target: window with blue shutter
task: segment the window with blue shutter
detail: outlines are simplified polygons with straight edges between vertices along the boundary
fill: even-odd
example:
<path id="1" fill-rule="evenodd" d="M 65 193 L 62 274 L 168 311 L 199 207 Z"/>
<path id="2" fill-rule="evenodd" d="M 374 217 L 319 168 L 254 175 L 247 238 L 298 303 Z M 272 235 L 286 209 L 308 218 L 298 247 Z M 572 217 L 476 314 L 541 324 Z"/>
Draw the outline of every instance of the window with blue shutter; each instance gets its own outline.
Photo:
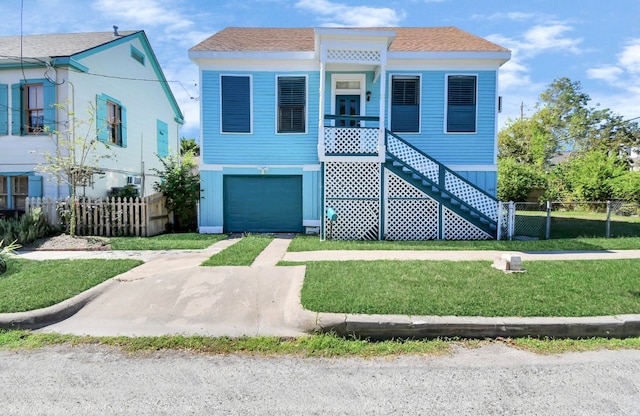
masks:
<path id="1" fill-rule="evenodd" d="M 169 150 L 168 129 L 168 124 L 160 120 L 157 120 L 157 156 L 164 158 L 169 156 Z"/>
<path id="2" fill-rule="evenodd" d="M 447 132 L 454 132 L 471 133 L 476 131 L 476 85 L 477 77 L 465 75 L 450 75 L 447 81 Z"/>
<path id="3" fill-rule="evenodd" d="M 394 132 L 408 132 L 415 133 L 419 132 L 420 120 L 420 88 L 419 77 L 415 76 L 392 76 L 391 109 L 391 130 Z"/>
<path id="4" fill-rule="evenodd" d="M 0 84 L 0 135 L 9 135 L 8 120 L 9 109 L 8 96 L 8 85 L 4 84 Z"/>
<path id="5" fill-rule="evenodd" d="M 13 135 L 49 134 L 57 129 L 56 122 L 56 91 L 55 84 L 46 79 L 27 79 L 11 86 L 11 104 L 12 124 L 11 131 Z"/>
<path id="6" fill-rule="evenodd" d="M 101 94 L 96 97 L 96 122 L 97 136 L 98 140 L 113 145 L 123 147 L 127 147 L 126 108 L 117 100 L 104 94 Z"/>
<path id="7" fill-rule="evenodd" d="M 221 130 L 225 133 L 251 133 L 251 99 L 250 95 L 251 89 L 251 80 L 249 76 L 233 76 L 223 75 L 221 79 Z"/>
<path id="8" fill-rule="evenodd" d="M 302 76 L 290 76 L 284 77 L 277 77 L 278 109 L 278 120 L 277 133 L 304 133 L 306 130 L 306 78 Z"/>

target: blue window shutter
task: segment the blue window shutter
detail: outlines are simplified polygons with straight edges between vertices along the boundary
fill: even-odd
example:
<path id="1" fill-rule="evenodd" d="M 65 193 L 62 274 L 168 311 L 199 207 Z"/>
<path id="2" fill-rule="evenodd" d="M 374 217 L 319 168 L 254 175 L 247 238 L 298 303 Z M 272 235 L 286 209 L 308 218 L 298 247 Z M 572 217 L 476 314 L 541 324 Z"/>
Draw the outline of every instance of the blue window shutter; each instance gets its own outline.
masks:
<path id="1" fill-rule="evenodd" d="M 168 135 L 168 124 L 160 120 L 157 120 L 157 155 L 163 158 L 169 156 Z"/>
<path id="2" fill-rule="evenodd" d="M 46 79 L 43 83 L 44 103 L 44 124 L 47 129 L 51 132 L 57 130 L 56 117 L 56 88 L 54 84 Z"/>
<path id="3" fill-rule="evenodd" d="M 455 76 L 449 76 L 448 80 L 447 101 L 447 132 L 476 132 L 476 76 L 469 76 L 457 75 Z"/>
<path id="4" fill-rule="evenodd" d="M 4 84 L 0 84 L 0 135 L 8 135 L 8 113 L 9 109 L 8 100 L 8 85 Z"/>
<path id="5" fill-rule="evenodd" d="M 97 95 L 96 102 L 96 116 L 95 114 L 96 122 L 96 127 L 98 141 L 107 142 L 108 136 L 106 125 L 107 111 L 106 103 L 107 99 L 103 94 L 99 94 L 101 95 Z"/>
<path id="6" fill-rule="evenodd" d="M 392 77 L 391 117 L 391 130 L 395 132 L 419 132 L 420 100 L 420 96 L 419 77 Z"/>
<path id="7" fill-rule="evenodd" d="M 235 133 L 251 133 L 250 82 L 249 76 L 221 76 L 221 83 L 222 105 L 222 132 Z"/>
<path id="8" fill-rule="evenodd" d="M 43 177 L 36 175 L 28 176 L 28 196 L 31 198 L 37 197 L 38 198 L 42 197 L 43 191 Z"/>
<path id="9" fill-rule="evenodd" d="M 121 115 L 120 113 L 121 121 L 120 119 L 121 125 L 121 146 L 123 147 L 127 147 L 127 124 L 126 107 L 122 106 L 121 107 Z"/>
<path id="10" fill-rule="evenodd" d="M 22 88 L 21 84 L 13 84 L 11 87 L 11 105 L 12 123 L 11 134 L 18 136 L 23 134 L 22 109 Z"/>

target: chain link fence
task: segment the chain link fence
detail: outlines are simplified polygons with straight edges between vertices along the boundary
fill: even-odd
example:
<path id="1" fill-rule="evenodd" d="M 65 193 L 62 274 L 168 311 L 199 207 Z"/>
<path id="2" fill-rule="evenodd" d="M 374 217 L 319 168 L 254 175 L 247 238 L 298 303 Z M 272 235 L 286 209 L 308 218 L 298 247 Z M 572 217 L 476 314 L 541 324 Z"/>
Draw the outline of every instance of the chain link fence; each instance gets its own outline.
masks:
<path id="1" fill-rule="evenodd" d="M 590 237 L 627 237 L 640 236 L 640 205 L 621 201 L 581 202 L 554 201 L 541 204 L 537 203 L 521 202 L 504 204 L 508 211 L 507 227 L 500 237 L 504 239 L 516 239 L 521 240 Z"/>

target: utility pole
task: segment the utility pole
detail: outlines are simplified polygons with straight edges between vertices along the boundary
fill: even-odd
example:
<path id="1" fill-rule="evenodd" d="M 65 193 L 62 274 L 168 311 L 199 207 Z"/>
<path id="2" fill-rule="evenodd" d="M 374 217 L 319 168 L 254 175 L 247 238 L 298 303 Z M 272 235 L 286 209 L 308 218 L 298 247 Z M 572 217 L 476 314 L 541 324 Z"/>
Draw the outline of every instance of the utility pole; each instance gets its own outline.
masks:
<path id="1" fill-rule="evenodd" d="M 521 101 L 520 110 L 520 119 L 522 122 L 523 118 L 523 101 Z"/>

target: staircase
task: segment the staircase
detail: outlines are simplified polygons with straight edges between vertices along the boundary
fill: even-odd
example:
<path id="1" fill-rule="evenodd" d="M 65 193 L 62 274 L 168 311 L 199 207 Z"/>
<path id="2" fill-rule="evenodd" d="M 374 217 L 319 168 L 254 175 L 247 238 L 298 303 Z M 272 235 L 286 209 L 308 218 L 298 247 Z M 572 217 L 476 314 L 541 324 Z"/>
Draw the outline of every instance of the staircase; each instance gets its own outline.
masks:
<path id="1" fill-rule="evenodd" d="M 498 216 L 498 200 L 445 166 L 421 151 L 390 131 L 386 130 L 385 137 L 386 146 L 385 167 L 448 209 L 486 233 L 493 238 L 497 238 Z"/>

